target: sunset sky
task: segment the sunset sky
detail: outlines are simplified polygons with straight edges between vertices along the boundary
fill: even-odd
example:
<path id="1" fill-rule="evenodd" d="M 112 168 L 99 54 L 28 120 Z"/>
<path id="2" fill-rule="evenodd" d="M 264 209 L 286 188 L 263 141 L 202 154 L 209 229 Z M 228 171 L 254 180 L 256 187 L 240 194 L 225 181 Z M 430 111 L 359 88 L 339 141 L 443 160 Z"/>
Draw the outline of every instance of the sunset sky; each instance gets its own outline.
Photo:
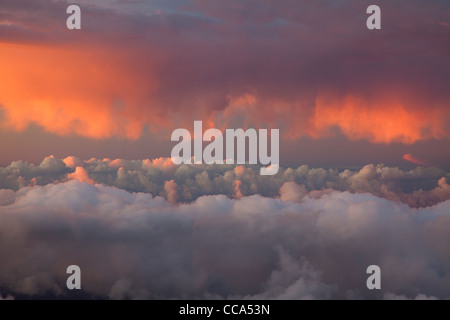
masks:
<path id="1" fill-rule="evenodd" d="M 248 127 L 281 129 L 281 164 L 293 165 L 306 163 L 315 166 L 360 166 L 371 162 L 407 166 L 411 161 L 443 167 L 450 163 L 450 86 L 449 4 L 445 1 L 382 1 L 382 29 L 369 31 L 366 27 L 368 1 L 278 1 L 193 1 L 72 1 L 82 8 L 82 30 L 67 30 L 66 25 L 66 1 L 4 0 L 0 10 L 0 51 L 1 165 L 19 159 L 36 162 L 51 154 L 60 157 L 72 155 L 87 159 L 94 157 L 136 159 L 170 156 L 170 132 L 179 127 L 192 128 L 194 120 L 203 120 L 210 127 L 227 128 Z"/>
<path id="2" fill-rule="evenodd" d="M 0 300 L 46 298 L 155 299 L 450 299 L 450 2 L 446 0 L 111 0 L 0 0 Z M 192 131 L 195 119 L 203 121 L 203 128 L 280 129 L 280 167 L 277 175 L 261 176 L 257 164 L 173 164 L 171 133 L 179 127 Z M 67 265 L 78 264 L 82 271 L 82 293 L 78 295 L 66 287 Z M 374 264 L 381 267 L 382 290 L 368 290 L 366 268 Z M 66 9 L 70 3 L 81 7 L 81 30 L 68 30 Z M 381 7 L 381 30 L 368 30 L 366 8 L 373 3 Z"/>

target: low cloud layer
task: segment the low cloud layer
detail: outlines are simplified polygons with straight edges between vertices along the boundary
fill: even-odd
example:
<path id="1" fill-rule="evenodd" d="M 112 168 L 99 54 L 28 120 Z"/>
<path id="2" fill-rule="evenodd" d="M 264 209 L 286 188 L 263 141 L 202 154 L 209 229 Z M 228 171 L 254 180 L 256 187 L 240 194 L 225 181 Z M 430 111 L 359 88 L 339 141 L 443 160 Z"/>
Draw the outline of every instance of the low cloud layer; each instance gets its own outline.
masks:
<path id="1" fill-rule="evenodd" d="M 311 168 L 305 165 L 295 168 L 281 168 L 276 176 L 260 176 L 256 166 L 239 166 L 173 165 L 170 159 L 162 158 L 150 160 L 93 159 L 83 161 L 75 157 L 60 159 L 50 156 L 37 165 L 22 161 L 13 162 L 0 170 L 0 256 L 2 263 L 0 278 L 0 294 L 2 298 L 70 297 L 74 295 L 65 288 L 66 267 L 75 263 L 82 268 L 82 296 L 117 299 L 163 298 L 314 299 L 344 298 L 409 299 L 450 299 L 450 215 L 450 198 L 449 173 L 436 168 L 418 167 L 410 170 L 370 164 L 358 169 L 335 169 Z M 374 292 L 365 289 L 366 267 L 373 263 L 382 268 L 382 290 Z"/>
<path id="2" fill-rule="evenodd" d="M 370 193 L 379 197 L 404 203 L 412 207 L 426 207 L 450 199 L 450 173 L 434 167 L 417 167 L 413 169 L 406 169 L 370 164 L 358 169 L 338 169 L 314 168 L 304 165 L 294 168 L 280 168 L 278 174 L 273 176 L 260 176 L 258 166 L 212 165 L 185 165 L 175 166 L 167 157 L 150 160 L 94 159 L 83 161 L 75 157 L 60 159 L 49 156 L 38 165 L 22 161 L 12 162 L 9 166 L 0 168 L 0 188 L 18 190 L 22 187 L 75 180 L 93 184 L 112 186 L 132 192 L 141 192 L 150 193 L 154 196 L 161 196 L 173 203 L 189 203 L 204 195 L 225 195 L 230 198 L 238 198 L 257 194 L 267 197 L 280 197 L 284 200 L 302 201 L 305 196 L 316 198 L 333 190 L 357 193 Z"/>
<path id="3" fill-rule="evenodd" d="M 313 196 L 293 182 L 284 185 L 281 198 L 272 198 L 256 195 L 232 199 L 224 195 L 202 196 L 190 203 L 176 205 L 147 193 L 132 193 L 112 187 L 72 180 L 64 182 L 23 188 L 17 191 L 0 190 L 0 258 L 2 262 L 0 277 L 0 292 L 3 297 L 70 297 L 71 293 L 65 287 L 67 265 L 78 264 L 82 271 L 82 292 L 89 296 L 117 299 L 164 298 L 232 298 L 309 299 L 342 298 L 417 299 L 450 298 L 450 201 L 444 201 L 434 206 L 423 208 L 412 208 L 402 203 L 381 198 L 373 195 L 329 190 Z M 382 272 L 382 289 L 371 291 L 366 288 L 366 267 L 372 264 L 380 265 Z M 177 182 L 167 182 L 164 191 L 174 200 L 171 190 L 180 186 Z"/>

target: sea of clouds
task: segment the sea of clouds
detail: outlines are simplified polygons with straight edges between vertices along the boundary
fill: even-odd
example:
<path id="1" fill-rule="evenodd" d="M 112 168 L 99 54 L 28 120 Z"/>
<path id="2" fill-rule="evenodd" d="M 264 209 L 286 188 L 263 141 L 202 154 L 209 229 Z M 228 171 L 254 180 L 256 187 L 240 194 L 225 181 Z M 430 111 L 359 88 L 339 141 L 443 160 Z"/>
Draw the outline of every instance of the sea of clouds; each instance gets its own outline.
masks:
<path id="1" fill-rule="evenodd" d="M 121 299 L 171 298 L 248 299 L 322 299 L 338 298 L 351 299 L 450 299 L 450 186 L 446 183 L 449 173 L 436 168 L 401 169 L 378 165 L 368 165 L 358 169 L 327 169 L 304 166 L 280 169 L 276 176 L 259 176 L 257 167 L 241 166 L 172 165 L 170 159 L 160 159 L 136 161 L 100 159 L 85 161 L 72 157 L 60 160 L 50 156 L 37 165 L 17 160 L 0 171 L 0 299 L 48 297 L 70 297 L 73 293 L 66 289 L 66 267 L 75 263 L 82 268 L 82 294 L 86 297 Z M 366 267 L 372 264 L 380 265 L 382 274 L 381 290 L 367 290 L 366 285 Z"/>
<path id="2" fill-rule="evenodd" d="M 131 192 L 139 192 L 150 193 L 154 196 L 162 196 L 172 203 L 191 202 L 202 196 L 223 194 L 230 198 L 238 198 L 257 194 L 267 197 L 280 197 L 284 200 L 299 200 L 306 195 L 316 198 L 331 191 L 348 191 L 354 193 L 369 193 L 389 200 L 400 201 L 412 207 L 426 207 L 450 199 L 450 186 L 447 182 L 450 177 L 450 172 L 432 167 L 419 167 L 408 169 L 371 164 L 355 169 L 314 168 L 304 165 L 294 168 L 280 168 L 278 174 L 273 176 L 259 176 L 259 166 L 225 165 L 174 165 L 170 158 L 159 158 L 151 160 L 93 159 L 83 161 L 75 157 L 60 159 L 50 156 L 37 165 L 23 161 L 15 161 L 5 167 L 0 167 L 0 189 L 18 190 L 26 186 L 43 185 L 71 180 L 76 180 L 92 184 L 99 184 L 116 187 Z"/>

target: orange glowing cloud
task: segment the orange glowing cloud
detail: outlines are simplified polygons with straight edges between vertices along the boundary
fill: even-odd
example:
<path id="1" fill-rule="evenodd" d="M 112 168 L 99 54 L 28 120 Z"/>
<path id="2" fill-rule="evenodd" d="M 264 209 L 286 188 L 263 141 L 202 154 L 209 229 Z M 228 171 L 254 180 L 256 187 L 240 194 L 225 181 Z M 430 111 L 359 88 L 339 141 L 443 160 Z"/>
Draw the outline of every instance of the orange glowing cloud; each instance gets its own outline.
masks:
<path id="1" fill-rule="evenodd" d="M 444 123 L 442 123 L 443 115 L 441 111 L 430 112 L 430 110 L 414 108 L 414 103 L 411 101 L 400 100 L 396 98 L 384 97 L 382 92 L 379 93 L 382 97 L 370 102 L 362 97 L 352 95 L 348 95 L 342 98 L 319 95 L 316 102 L 315 114 L 312 119 L 314 130 L 312 134 L 316 136 L 321 135 L 331 128 L 336 127 L 340 129 L 345 135 L 351 139 L 366 139 L 373 142 L 380 143 L 385 143 L 400 142 L 406 144 L 410 144 L 425 139 L 448 137 L 448 133 L 443 129 Z"/>
<path id="2" fill-rule="evenodd" d="M 65 163 L 66 167 L 73 168 L 74 168 L 78 167 L 82 165 L 82 161 L 79 159 L 73 156 L 68 156 L 70 157 L 66 157 L 63 161 Z"/>
<path id="3" fill-rule="evenodd" d="M 95 181 L 89 177 L 89 176 L 86 170 L 82 167 L 76 167 L 75 172 L 68 174 L 68 179 L 76 180 L 90 184 L 95 184 Z"/>
<path id="4" fill-rule="evenodd" d="M 301 5 L 262 3 L 260 7 L 223 4 L 211 9 L 208 2 L 197 2 L 192 9 L 200 14 L 192 16 L 185 6 L 176 5 L 166 14 L 151 14 L 155 9 L 152 4 L 143 5 L 97 3 L 83 6 L 83 31 L 69 32 L 57 17 L 64 18 L 65 1 L 53 1 L 50 5 L 34 6 L 8 1 L 2 6 L 3 25 L 0 34 L 0 127 L 21 132 L 34 123 L 49 132 L 62 136 L 73 135 L 99 139 L 114 137 L 137 139 L 147 130 L 169 136 L 171 131 L 180 127 L 191 129 L 194 120 L 202 120 L 205 128 L 279 128 L 283 138 L 295 139 L 307 135 L 318 139 L 341 133 L 352 140 L 362 139 L 375 143 L 396 143 L 411 144 L 422 140 L 450 138 L 448 31 L 448 5 L 442 3 L 426 4 L 415 2 L 405 8 L 386 4 L 392 25 L 373 37 L 369 37 L 363 23 L 361 29 L 361 8 L 357 3 L 342 5 L 319 5 L 307 1 Z M 284 24 L 271 23 L 281 17 L 287 18 Z M 418 13 L 427 19 L 417 19 Z"/>
<path id="5" fill-rule="evenodd" d="M 163 171 L 174 170 L 178 167 L 173 163 L 173 162 L 171 158 L 167 158 L 159 157 L 161 158 L 156 158 L 152 160 L 148 159 L 143 160 L 143 167 L 149 169 L 154 167 L 159 169 Z"/>
<path id="6" fill-rule="evenodd" d="M 239 180 L 235 180 L 234 195 L 235 198 L 239 199 L 243 197 L 243 195 L 241 189 L 242 182 Z"/>
<path id="7" fill-rule="evenodd" d="M 158 86 L 158 81 L 151 73 L 151 59 L 149 55 L 146 70 L 139 70 L 139 66 L 132 64 L 133 59 L 138 59 L 139 54 L 124 53 L 119 49 L 110 51 L 106 48 L 49 46 L 31 46 L 0 43 L 0 68 L 2 75 L 0 82 L 0 103 L 4 111 L 3 126 L 20 132 L 33 122 L 50 132 L 60 135 L 76 135 L 97 138 L 120 136 L 133 139 L 139 137 L 143 128 L 150 118 L 157 123 L 159 119 L 158 112 L 153 112 L 149 96 Z"/>
<path id="8" fill-rule="evenodd" d="M 307 135 L 317 139 L 330 136 L 340 132 L 352 140 L 362 139 L 375 143 L 396 143 L 411 144 L 421 140 L 449 138 L 450 134 L 446 128 L 446 119 L 450 118 L 450 112 L 444 107 L 445 103 L 436 104 L 430 109 L 423 108 L 424 102 L 419 101 L 381 89 L 375 90 L 377 98 L 370 98 L 359 94 L 343 94 L 345 95 L 319 93 L 313 103 L 296 99 L 290 101 L 277 99 L 269 100 L 248 93 L 238 97 L 229 98 L 229 105 L 222 111 L 213 113 L 209 120 L 215 126 L 221 128 L 232 127 L 237 123 L 245 127 L 253 126 L 260 127 L 269 126 L 283 128 L 284 138 L 295 139 Z"/>
<path id="9" fill-rule="evenodd" d="M 168 202 L 175 204 L 177 201 L 178 196 L 176 188 L 177 188 L 177 185 L 174 180 L 169 180 L 164 182 L 164 190 L 165 190 Z"/>
<path id="10" fill-rule="evenodd" d="M 320 138 L 336 134 L 336 129 L 350 139 L 363 139 L 376 143 L 395 143 L 411 144 L 421 140 L 447 138 L 449 134 L 446 122 L 450 113 L 445 109 L 446 101 L 433 101 L 430 109 L 422 108 L 427 102 L 420 101 L 413 94 L 406 96 L 380 86 L 366 95 L 349 93 L 333 94 L 320 89 L 317 95 L 303 91 L 304 96 L 280 97 L 275 87 L 272 92 L 256 91 L 233 95 L 223 91 L 227 102 L 220 108 L 207 108 L 211 104 L 207 93 L 202 100 L 202 105 L 197 105 L 198 97 L 205 93 L 200 89 L 192 94 L 196 97 L 190 102 L 172 95 L 172 88 L 161 88 L 161 71 L 148 51 L 128 50 L 112 50 L 107 46 L 100 47 L 83 45 L 72 47 L 59 45 L 45 46 L 35 46 L 0 43 L 0 68 L 2 75 L 0 82 L 0 106 L 4 110 L 3 127 L 19 131 L 23 130 L 33 123 L 43 127 L 46 131 L 60 135 L 75 135 L 99 139 L 116 136 L 135 139 L 140 137 L 146 125 L 150 125 L 151 129 L 162 128 L 173 129 L 181 125 L 191 129 L 193 120 L 204 120 L 205 129 L 212 127 L 221 129 L 237 127 L 272 127 L 281 128 L 285 138 L 298 138 L 305 135 Z M 154 60 L 161 59 L 155 54 Z"/>

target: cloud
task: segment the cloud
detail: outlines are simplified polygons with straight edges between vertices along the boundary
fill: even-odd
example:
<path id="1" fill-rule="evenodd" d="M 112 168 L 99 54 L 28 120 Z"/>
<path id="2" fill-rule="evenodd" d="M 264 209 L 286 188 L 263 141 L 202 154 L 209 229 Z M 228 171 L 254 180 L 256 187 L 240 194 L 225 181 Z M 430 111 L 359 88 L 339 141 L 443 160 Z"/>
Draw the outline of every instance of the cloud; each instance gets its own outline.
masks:
<path id="1" fill-rule="evenodd" d="M 132 192 L 141 192 L 150 193 L 155 196 L 161 196 L 173 203 L 189 203 L 202 196 L 223 194 L 231 198 L 238 198 L 257 194 L 268 197 L 280 197 L 284 201 L 300 202 L 307 196 L 315 198 L 334 190 L 358 193 L 370 193 L 379 197 L 401 202 L 413 207 L 427 207 L 450 199 L 449 172 L 432 167 L 420 167 L 409 169 L 370 164 L 358 169 L 311 168 L 305 164 L 296 168 L 280 168 L 278 174 L 271 176 L 260 176 L 258 166 L 244 165 L 184 165 L 176 166 L 167 158 L 137 160 L 111 159 L 92 159 L 83 161 L 75 157 L 67 157 L 63 161 L 50 156 L 37 165 L 22 161 L 15 161 L 6 167 L 0 167 L 0 188 L 16 190 L 29 186 L 63 182 L 69 179 L 112 186 Z"/>
<path id="2" fill-rule="evenodd" d="M 321 273 L 313 268 L 306 261 L 296 261 L 282 249 L 280 249 L 279 256 L 278 268 L 272 271 L 268 279 L 263 285 L 264 291 L 257 294 L 236 298 L 262 300 L 267 299 L 294 300 L 330 299 L 337 290 L 336 286 L 321 282 Z"/>
<path id="3" fill-rule="evenodd" d="M 12 162 L 9 166 L 0 169 L 0 186 L 1 188 L 17 190 L 25 186 L 36 184 L 45 184 L 64 179 L 70 171 L 66 166 L 64 162 L 52 156 L 48 156 L 38 166 L 21 160 Z"/>
<path id="4" fill-rule="evenodd" d="M 409 298 L 404 295 L 396 295 L 391 293 L 387 293 L 384 295 L 384 299 L 387 300 L 437 300 L 437 298 L 432 296 L 427 296 L 423 294 L 419 294 L 414 298 Z"/>
<path id="5" fill-rule="evenodd" d="M 71 294 L 65 287 L 67 265 L 75 264 L 81 266 L 83 292 L 91 296 L 122 299 L 163 298 L 266 298 L 289 299 L 360 298 L 433 297 L 447 300 L 450 296 L 449 214 L 450 201 L 444 201 L 435 206 L 417 209 L 372 195 L 333 191 L 314 198 L 307 196 L 299 203 L 255 195 L 233 200 L 223 195 L 203 196 L 191 203 L 174 205 L 161 198 L 142 193 L 132 193 L 112 187 L 89 184 L 74 180 L 61 183 L 23 188 L 9 196 L 14 199 L 0 205 L 0 257 L 3 262 L 0 280 L 2 294 L 24 297 L 67 296 Z M 370 291 L 365 286 L 367 265 L 378 264 L 382 271 L 382 291 Z"/>
<path id="6" fill-rule="evenodd" d="M 164 188 L 168 202 L 173 203 L 177 203 L 177 199 L 178 197 L 176 188 L 177 186 L 174 180 L 169 180 L 164 183 Z"/>
<path id="7" fill-rule="evenodd" d="M 95 184 L 95 181 L 91 179 L 86 171 L 83 167 L 78 166 L 75 168 L 75 172 L 68 174 L 68 179 L 72 179 L 92 184 Z"/>
<path id="8" fill-rule="evenodd" d="M 406 144 L 433 139 L 446 139 L 450 138 L 448 105 L 450 98 L 446 85 L 449 80 L 448 40 L 449 28 L 441 23 L 448 20 L 448 4 L 443 2 L 407 1 L 407 8 L 383 0 L 383 28 L 372 33 L 365 28 L 366 9 L 370 2 L 350 1 L 337 5 L 324 1 L 279 1 L 276 5 L 270 1 L 232 1 L 212 6 L 206 1 L 178 1 L 128 5 L 123 2 L 113 4 L 104 2 L 94 3 L 82 2 L 83 30 L 76 33 L 65 30 L 65 1 L 44 2 L 40 1 L 4 2 L 1 11 L 4 21 L 14 21 L 14 25 L 5 24 L 0 27 L 0 67 L 6 81 L 0 88 L 0 103 L 3 107 L 3 127 L 20 132 L 35 123 L 53 134 L 65 136 L 73 135 L 101 139 L 111 137 L 135 139 L 149 132 L 163 136 L 180 127 L 191 128 L 193 120 L 204 120 L 208 125 L 221 128 L 251 126 L 280 128 L 284 138 L 296 139 L 305 136 L 320 138 L 341 134 L 352 140 L 364 139 L 376 143 L 401 143 Z"/>
<path id="9" fill-rule="evenodd" d="M 424 166 L 428 166 L 429 164 L 425 161 L 423 161 L 419 159 L 411 154 L 404 154 L 402 158 L 405 160 L 418 165 Z"/>
<path id="10" fill-rule="evenodd" d="M 280 191 L 280 196 L 281 200 L 286 201 L 288 201 L 301 202 L 306 195 L 307 195 L 307 191 L 304 185 L 299 185 L 292 181 L 288 181 L 290 182 L 286 182 L 281 186 Z"/>
<path id="11" fill-rule="evenodd" d="M 63 161 L 67 168 L 76 168 L 78 166 L 82 166 L 82 162 L 79 158 L 72 156 L 70 156 L 63 159 Z"/>

